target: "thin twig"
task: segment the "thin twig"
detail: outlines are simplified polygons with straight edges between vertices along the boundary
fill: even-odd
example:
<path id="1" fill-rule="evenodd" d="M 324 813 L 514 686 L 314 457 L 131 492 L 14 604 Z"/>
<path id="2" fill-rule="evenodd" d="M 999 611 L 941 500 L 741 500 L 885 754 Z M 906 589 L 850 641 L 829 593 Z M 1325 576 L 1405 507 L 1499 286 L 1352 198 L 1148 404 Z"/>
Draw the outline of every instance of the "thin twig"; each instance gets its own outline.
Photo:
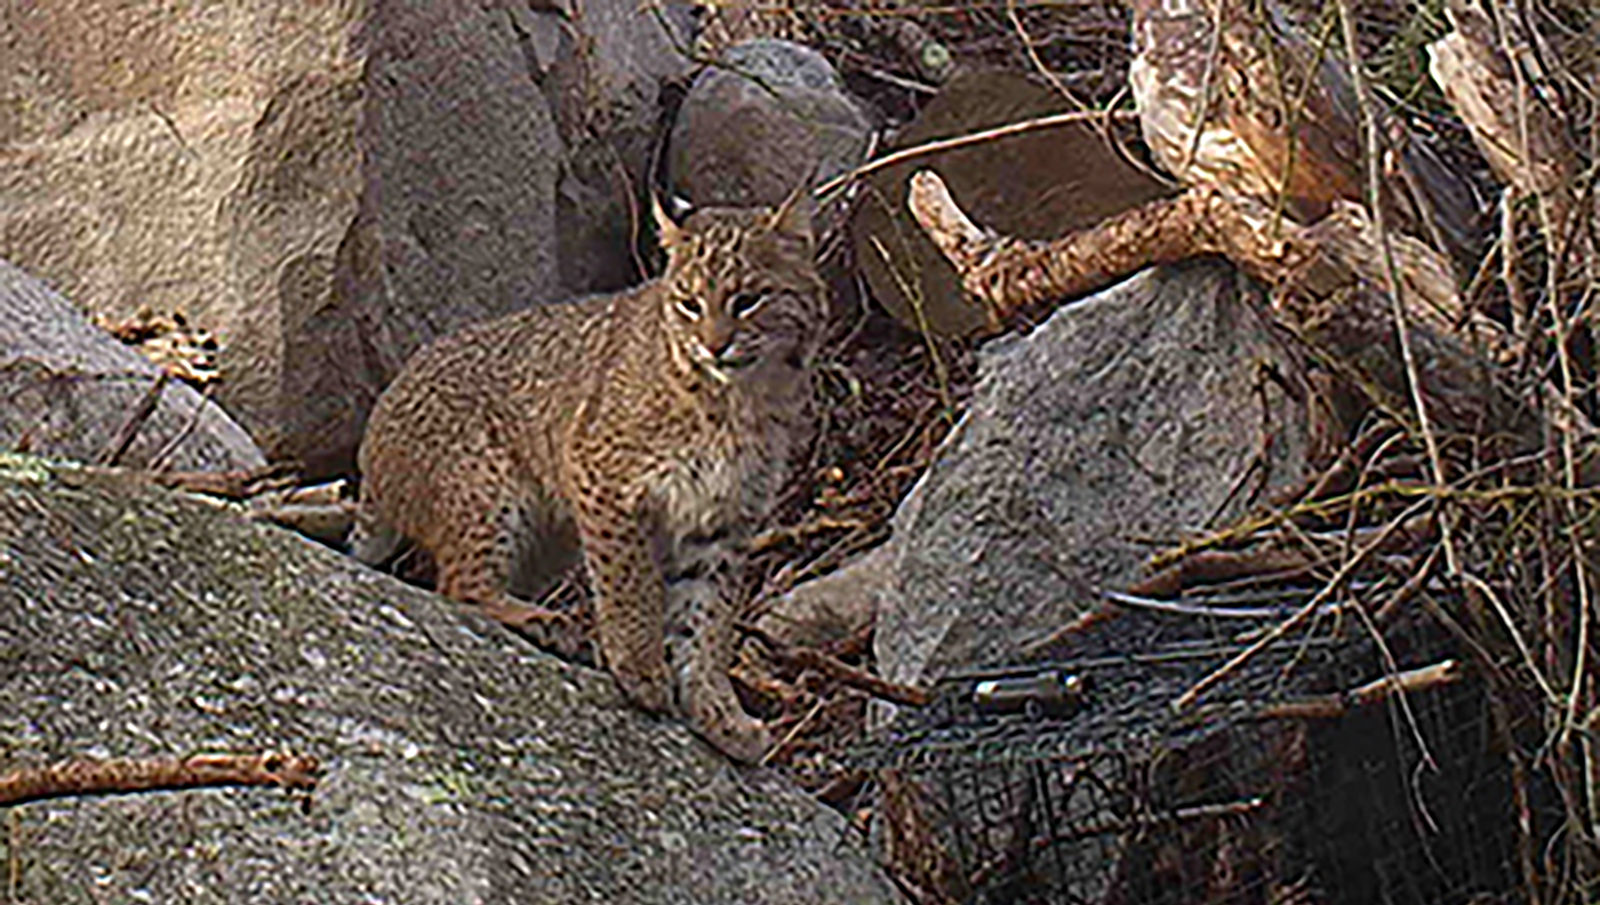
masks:
<path id="1" fill-rule="evenodd" d="M 1339 0 L 1338 4 L 1352 83 L 1363 125 L 1363 152 L 1366 165 L 1366 187 L 1368 212 L 1382 248 L 1384 268 L 1388 277 L 1392 315 L 1418 426 L 1431 462 L 1434 482 L 1442 487 L 1447 480 L 1437 438 L 1433 430 L 1407 320 L 1404 293 L 1405 289 L 1395 256 L 1382 204 L 1381 128 L 1363 71 L 1355 19 L 1350 0 Z M 1439 522 L 1448 573 L 1453 576 L 1460 574 L 1460 562 L 1454 548 L 1449 519 L 1441 514 Z"/>
<path id="2" fill-rule="evenodd" d="M 121 425 L 116 435 L 97 459 L 98 464 L 109 466 L 117 465 L 155 409 L 167 384 L 171 380 L 169 372 L 161 371 L 138 403 Z"/>
<path id="3" fill-rule="evenodd" d="M 296 474 L 300 466 L 293 462 L 281 462 L 258 468 L 219 472 L 191 472 L 155 471 L 114 467 L 86 467 L 81 470 L 85 475 L 111 475 L 145 480 L 157 485 L 192 493 L 197 493 L 239 502 L 273 491 L 296 486 L 299 480 Z M 64 480 L 70 480 L 74 472 L 64 471 L 57 474 Z"/>
<path id="4" fill-rule="evenodd" d="M 1180 711 L 1192 706 L 1200 696 L 1232 674 L 1250 660 L 1315 614 L 1326 601 L 1348 579 L 1370 554 L 1378 550 L 1394 531 L 1429 502 L 1425 498 L 1388 523 L 1374 539 L 1355 553 L 1308 603 L 1229 661 L 1200 680 L 1171 703 L 1173 709 Z"/>
<path id="5" fill-rule="evenodd" d="M 767 751 L 759 761 L 759 766 L 767 766 L 797 738 L 829 701 L 829 698 L 819 698 L 805 716 L 794 725 L 779 742 Z"/>
<path id="6" fill-rule="evenodd" d="M 813 535 L 826 532 L 858 529 L 868 524 L 865 520 L 858 518 L 848 518 L 825 515 L 812 518 L 798 524 L 778 526 L 764 531 L 749 540 L 747 546 L 750 553 L 759 552 L 775 547 L 801 541 Z"/>
<path id="7" fill-rule="evenodd" d="M 150 461 L 148 466 L 151 471 L 162 471 L 181 446 L 193 433 L 198 426 L 210 402 L 213 389 L 217 383 L 207 383 L 190 417 L 185 424 L 163 447 Z"/>
<path id="8" fill-rule="evenodd" d="M 1006 12 L 1031 64 L 1076 111 L 1087 112 L 1090 108 L 1068 88 L 1058 75 L 1047 67 L 1037 51 L 1035 43 L 1026 28 L 1018 11 L 1018 0 L 1006 0 Z"/>
<path id="9" fill-rule="evenodd" d="M 872 696 L 895 703 L 917 707 L 925 706 L 932 701 L 932 695 L 924 688 L 892 682 L 847 664 L 816 649 L 788 645 L 755 626 L 741 623 L 737 626 L 741 632 L 762 644 L 776 660 L 798 669 L 811 669 L 844 685 L 858 689 Z"/>
<path id="10" fill-rule="evenodd" d="M 1373 616 L 1373 621 L 1380 626 L 1386 625 L 1399 614 L 1402 609 L 1422 591 L 1431 577 L 1441 552 L 1439 546 L 1434 546 L 1415 573 L 1408 578 L 1404 585 L 1393 594 L 1379 608 Z"/>
<path id="11" fill-rule="evenodd" d="M 858 65 L 851 67 L 856 71 L 870 77 L 886 83 L 912 92 L 929 96 L 933 96 L 939 93 L 938 88 L 868 65 Z"/>
<path id="12" fill-rule="evenodd" d="M 1049 836 L 1033 839 L 1033 845 L 1037 849 L 1103 835 L 1122 834 L 1140 830 L 1148 830 L 1190 821 L 1211 820 L 1248 815 L 1262 808 L 1267 803 L 1263 797 L 1253 797 L 1233 802 L 1191 806 L 1139 814 L 1126 818 L 1113 817 L 1087 822 L 1062 835 Z"/>
<path id="13" fill-rule="evenodd" d="M 1231 607 L 1211 606 L 1159 600 L 1105 589 L 1100 592 L 1103 597 L 1121 606 L 1175 615 L 1222 619 L 1254 620 L 1285 617 L 1291 614 L 1291 610 L 1285 607 Z M 1330 613 L 1338 609 L 1339 605 L 1330 605 L 1324 609 Z"/>
<path id="14" fill-rule="evenodd" d="M 1405 687 L 1399 685 L 1392 690 L 1396 691 L 1397 708 L 1411 732 L 1419 754 L 1418 769 L 1426 767 L 1438 773 L 1438 765 L 1431 752 L 1427 737 L 1420 728 Z M 1368 632 L 1380 656 L 1386 678 L 1394 678 L 1402 675 L 1399 664 L 1382 632 L 1364 609 L 1357 608 L 1356 615 Z M 1427 803 L 1419 794 L 1414 784 L 1408 782 L 1408 789 L 1413 797 L 1413 806 L 1420 817 L 1427 821 L 1433 831 L 1438 832 L 1437 826 L 1429 813 Z M 1450 666 L 1453 671 L 1455 665 L 1452 660 Z"/>
<path id="15" fill-rule="evenodd" d="M 285 752 L 270 752 L 256 755 L 198 755 L 189 757 L 111 760 L 72 760 L 47 766 L 20 768 L 0 776 L 0 808 L 55 798 L 121 794 L 209 787 L 272 786 L 299 791 L 313 790 L 323 772 L 316 758 Z"/>
<path id="16" fill-rule="evenodd" d="M 970 146 L 1024 133 L 1108 118 L 1117 119 L 1133 119 L 1138 115 L 1132 111 L 1077 111 L 1030 119 L 964 135 L 930 142 L 891 153 L 824 182 L 813 190 L 813 196 L 821 200 L 854 180 L 900 163 L 939 152 Z"/>
<path id="17" fill-rule="evenodd" d="M 1489 585 L 1470 570 L 1462 573 L 1460 577 L 1466 589 L 1483 597 L 1501 620 L 1528 669 L 1548 701 L 1559 707 L 1561 698 L 1553 686 L 1538 667 L 1535 655 L 1516 624 L 1513 616 Z"/>

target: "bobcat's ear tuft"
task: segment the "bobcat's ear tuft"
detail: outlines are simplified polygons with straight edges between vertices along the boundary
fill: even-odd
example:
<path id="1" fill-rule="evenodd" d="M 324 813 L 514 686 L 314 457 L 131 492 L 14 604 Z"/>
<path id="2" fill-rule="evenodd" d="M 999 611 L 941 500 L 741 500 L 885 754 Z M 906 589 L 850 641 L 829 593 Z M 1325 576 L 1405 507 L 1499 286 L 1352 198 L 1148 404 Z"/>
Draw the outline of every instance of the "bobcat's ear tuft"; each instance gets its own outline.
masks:
<path id="1" fill-rule="evenodd" d="M 773 211 L 767 225 L 772 231 L 809 242 L 813 240 L 813 227 L 812 222 L 815 211 L 815 203 L 806 181 L 799 186 Z"/>
<path id="2" fill-rule="evenodd" d="M 683 235 L 682 227 L 672 218 L 662 206 L 660 198 L 655 192 L 651 192 L 650 199 L 651 212 L 657 231 L 660 248 L 669 249 L 680 243 Z M 675 208 L 679 199 L 673 199 Z"/>

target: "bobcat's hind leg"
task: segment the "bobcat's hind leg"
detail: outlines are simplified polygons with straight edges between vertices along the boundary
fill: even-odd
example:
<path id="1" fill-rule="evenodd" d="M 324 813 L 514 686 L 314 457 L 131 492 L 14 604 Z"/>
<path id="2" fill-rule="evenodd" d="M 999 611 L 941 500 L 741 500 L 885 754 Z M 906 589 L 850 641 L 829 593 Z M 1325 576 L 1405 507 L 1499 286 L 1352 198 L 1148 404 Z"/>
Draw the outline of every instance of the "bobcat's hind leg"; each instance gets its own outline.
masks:
<path id="1" fill-rule="evenodd" d="M 455 534 L 438 542 L 433 552 L 439 570 L 438 591 L 444 596 L 476 606 L 484 615 L 531 635 L 537 644 L 569 657 L 581 658 L 587 653 L 588 639 L 571 615 L 515 599 L 509 593 L 521 515 L 508 493 L 495 496 L 452 488 L 443 491 L 442 499 L 452 516 L 445 522 L 461 526 Z"/>

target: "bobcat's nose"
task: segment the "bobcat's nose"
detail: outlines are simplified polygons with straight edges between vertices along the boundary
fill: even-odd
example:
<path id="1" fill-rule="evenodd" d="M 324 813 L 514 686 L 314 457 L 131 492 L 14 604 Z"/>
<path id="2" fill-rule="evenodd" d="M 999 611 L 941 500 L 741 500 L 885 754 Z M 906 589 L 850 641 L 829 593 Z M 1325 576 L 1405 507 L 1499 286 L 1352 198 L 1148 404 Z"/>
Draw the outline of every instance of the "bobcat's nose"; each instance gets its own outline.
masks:
<path id="1" fill-rule="evenodd" d="M 735 344 L 735 331 L 718 324 L 713 324 L 701 335 L 701 344 L 714 360 L 724 357 Z"/>

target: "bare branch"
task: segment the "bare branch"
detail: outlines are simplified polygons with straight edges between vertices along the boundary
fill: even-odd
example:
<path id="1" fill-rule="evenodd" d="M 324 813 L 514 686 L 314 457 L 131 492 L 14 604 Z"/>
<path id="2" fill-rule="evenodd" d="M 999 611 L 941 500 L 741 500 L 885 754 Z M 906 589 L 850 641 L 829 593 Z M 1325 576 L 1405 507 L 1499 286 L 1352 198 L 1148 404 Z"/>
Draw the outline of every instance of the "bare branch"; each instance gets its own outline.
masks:
<path id="1" fill-rule="evenodd" d="M 302 791 L 314 789 L 323 771 L 316 758 L 285 752 L 270 752 L 256 755 L 200 755 L 188 757 L 115 760 L 72 760 L 44 767 L 20 768 L 0 776 L 0 808 L 55 798 L 104 795 L 210 787 L 269 786 Z"/>
<path id="2" fill-rule="evenodd" d="M 1343 693 L 1266 705 L 1253 715 L 1259 719 L 1333 719 L 1341 717 L 1353 710 L 1383 701 L 1394 695 L 1411 693 L 1454 683 L 1463 677 L 1458 661 L 1447 660 L 1432 665 L 1385 676 Z"/>
<path id="3" fill-rule="evenodd" d="M 99 464 L 110 466 L 117 465 L 155 409 L 170 378 L 167 372 L 163 371 L 158 374 L 148 390 L 122 424 L 112 441 L 101 454 L 98 460 Z"/>
<path id="4" fill-rule="evenodd" d="M 917 707 L 926 706 L 933 698 L 928 691 L 919 687 L 895 683 L 847 664 L 818 650 L 788 645 L 755 626 L 740 624 L 738 629 L 767 648 L 774 658 L 797 669 L 809 669 L 878 698 L 900 704 Z"/>

